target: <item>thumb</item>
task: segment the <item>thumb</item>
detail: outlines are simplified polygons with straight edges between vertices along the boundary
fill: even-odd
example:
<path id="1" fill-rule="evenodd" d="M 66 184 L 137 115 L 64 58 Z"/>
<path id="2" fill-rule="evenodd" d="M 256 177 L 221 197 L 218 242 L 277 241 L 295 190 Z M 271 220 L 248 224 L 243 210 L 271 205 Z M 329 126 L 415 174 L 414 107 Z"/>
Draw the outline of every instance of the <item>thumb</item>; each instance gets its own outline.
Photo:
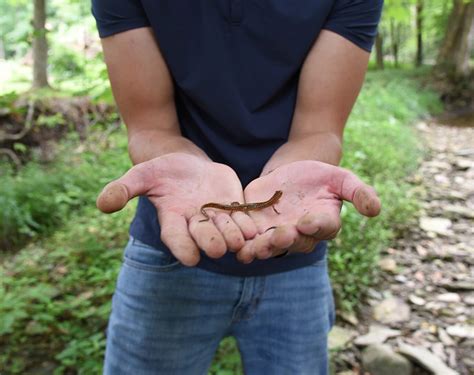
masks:
<path id="1" fill-rule="evenodd" d="M 341 196 L 344 200 L 352 202 L 358 212 L 367 217 L 375 217 L 380 213 L 381 207 L 381 203 L 374 188 L 362 182 L 356 175 L 346 169 L 342 181 L 341 192 Z"/>
<path id="2" fill-rule="evenodd" d="M 99 195 L 96 201 L 96 205 L 99 210 L 105 213 L 112 213 L 120 210 L 124 208 L 128 201 L 137 196 L 146 194 L 152 187 L 151 169 L 147 162 L 132 167 L 127 173 L 120 178 L 111 182 L 105 186 Z"/>

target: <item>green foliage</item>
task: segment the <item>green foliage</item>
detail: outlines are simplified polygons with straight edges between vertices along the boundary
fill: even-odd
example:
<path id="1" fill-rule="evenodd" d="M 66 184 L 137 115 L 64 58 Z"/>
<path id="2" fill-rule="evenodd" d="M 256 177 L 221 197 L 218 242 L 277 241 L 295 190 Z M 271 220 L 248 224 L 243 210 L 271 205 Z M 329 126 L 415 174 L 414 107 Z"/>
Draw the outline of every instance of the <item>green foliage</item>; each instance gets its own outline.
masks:
<path id="1" fill-rule="evenodd" d="M 8 374 L 21 374 L 32 365 L 37 367 L 45 360 L 54 361 L 57 367 L 55 373 L 60 374 L 76 369 L 83 374 L 98 374 L 101 366 L 105 344 L 104 332 L 108 315 L 110 311 L 110 299 L 114 288 L 114 284 L 120 264 L 122 248 L 127 236 L 126 228 L 133 214 L 133 204 L 118 215 L 103 215 L 88 203 L 88 208 L 80 215 L 76 215 L 61 229 L 50 238 L 28 247 L 0 266 L 0 340 L 0 368 L 6 370 Z"/>
<path id="2" fill-rule="evenodd" d="M 241 361 L 240 354 L 237 348 L 236 340 L 232 337 L 227 337 L 221 342 L 213 362 L 209 371 L 209 375 L 229 375 L 242 374 L 243 372 Z"/>
<path id="3" fill-rule="evenodd" d="M 406 181 L 406 177 L 417 167 L 421 154 L 414 131 L 407 125 L 415 119 L 429 112 L 434 113 L 440 110 L 440 103 L 434 93 L 420 89 L 419 81 L 413 80 L 416 75 L 420 75 L 423 71 L 416 71 L 410 74 L 393 71 L 381 73 L 376 72 L 369 75 L 363 91 L 347 125 L 343 164 L 347 168 L 353 171 L 366 182 L 375 186 L 381 199 L 383 207 L 381 215 L 374 219 L 363 218 L 351 205 L 345 205 L 342 211 L 343 230 L 330 247 L 330 270 L 337 302 L 341 309 L 349 310 L 355 308 L 368 288 L 376 282 L 378 254 L 400 233 L 412 223 L 418 207 L 416 200 L 411 193 L 411 187 Z"/>
<path id="4" fill-rule="evenodd" d="M 129 163 L 127 156 L 125 138 L 114 135 L 108 140 L 112 146 L 105 150 L 84 150 L 85 146 L 78 145 L 72 140 L 66 141 L 58 152 L 60 156 L 52 165 L 44 166 L 35 162 L 30 163 L 17 174 L 7 172 L 0 180 L 0 204 L 2 211 L 0 218 L 0 246 L 5 248 L 20 244 L 24 240 L 49 231 L 68 218 L 71 212 L 94 202 L 97 192 L 111 179 L 121 171 L 126 170 Z"/>
<path id="5" fill-rule="evenodd" d="M 78 76 L 84 74 L 85 60 L 84 56 L 73 50 L 67 47 L 62 44 L 58 44 L 55 49 L 49 61 L 51 70 L 54 75 L 55 79 L 59 81 L 69 79 L 75 76 Z"/>
<path id="6" fill-rule="evenodd" d="M 132 204 L 124 212 L 112 215 L 102 215 L 93 206 L 94 197 L 103 185 L 127 169 L 128 164 L 124 136 L 114 134 L 106 148 L 96 140 L 91 141 L 98 149 L 88 149 L 72 140 L 66 141 L 59 152 L 60 158 L 51 166 L 45 167 L 33 162 L 15 177 L 10 174 L 1 178 L 0 197 L 7 197 L 0 205 L 7 208 L 2 224 L 6 215 L 15 223 L 7 227 L 11 236 L 16 236 L 15 231 L 35 235 L 54 228 L 55 232 L 23 249 L 14 256 L 6 257 L 0 268 L 0 366 L 7 374 L 21 374 L 38 367 L 45 361 L 51 363 L 57 373 L 97 374 L 101 372 L 105 340 L 104 335 L 115 279 L 120 266 L 122 248 L 126 242 L 127 228 L 134 211 Z M 373 183 L 381 196 L 384 208 L 378 219 L 363 219 L 349 204 L 342 207 L 343 231 L 332 244 L 330 252 L 330 270 L 339 308 L 348 309 L 356 307 L 368 287 L 377 281 L 376 263 L 379 251 L 389 245 L 392 239 L 410 225 L 417 209 L 416 199 L 405 179 L 416 166 L 421 154 L 412 130 L 407 124 L 425 113 L 440 110 L 436 96 L 420 87 L 415 77 L 422 75 L 422 70 L 413 73 L 401 72 L 371 73 L 347 127 L 344 166 L 353 170 L 368 183 Z M 209 372 L 214 375 L 242 373 L 239 354 L 234 339 L 229 338 L 222 342 Z"/>

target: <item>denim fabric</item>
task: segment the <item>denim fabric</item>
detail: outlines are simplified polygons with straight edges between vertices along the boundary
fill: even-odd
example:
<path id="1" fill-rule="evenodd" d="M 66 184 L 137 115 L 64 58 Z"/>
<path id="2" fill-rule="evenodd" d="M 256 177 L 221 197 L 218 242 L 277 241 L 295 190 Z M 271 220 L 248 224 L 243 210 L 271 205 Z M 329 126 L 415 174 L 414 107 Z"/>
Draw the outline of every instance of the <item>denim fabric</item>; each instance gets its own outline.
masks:
<path id="1" fill-rule="evenodd" d="M 111 375 L 127 374 L 131 375 L 152 374 L 194 375 L 206 374 L 221 339 L 230 335 L 236 338 L 242 357 L 245 373 L 251 375 L 279 374 L 298 375 L 322 375 L 328 373 L 327 335 L 334 322 L 334 307 L 326 260 L 319 261 L 307 267 L 268 276 L 246 277 L 229 276 L 210 272 L 199 268 L 188 268 L 182 265 L 166 252 L 159 251 L 135 239 L 131 239 L 125 249 L 124 262 L 117 282 L 108 329 L 104 374 Z"/>

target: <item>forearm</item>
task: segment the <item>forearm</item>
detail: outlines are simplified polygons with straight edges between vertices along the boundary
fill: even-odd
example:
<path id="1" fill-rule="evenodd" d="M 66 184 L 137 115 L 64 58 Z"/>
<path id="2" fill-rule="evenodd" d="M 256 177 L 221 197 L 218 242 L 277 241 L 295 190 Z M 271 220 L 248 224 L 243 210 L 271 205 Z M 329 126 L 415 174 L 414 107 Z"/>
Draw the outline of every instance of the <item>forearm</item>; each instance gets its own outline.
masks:
<path id="1" fill-rule="evenodd" d="M 174 131 L 152 129 L 154 130 L 144 130 L 129 132 L 128 138 L 129 142 L 128 148 L 130 157 L 133 163 L 136 164 L 171 153 L 184 153 L 200 157 L 207 160 L 210 160 L 206 153 L 192 142 L 181 135 L 181 134 Z"/>
<path id="2" fill-rule="evenodd" d="M 334 132 L 316 132 L 316 133 L 292 137 L 276 151 L 266 164 L 262 171 L 262 175 L 266 175 L 275 169 L 281 166 L 292 162 L 304 160 L 312 160 L 319 161 L 334 165 L 338 165 L 342 156 L 342 140 L 340 136 Z"/>
<path id="3" fill-rule="evenodd" d="M 339 35 L 327 30 L 323 30 L 311 49 L 304 63 L 300 74 L 297 100 L 288 141 L 277 150 L 264 167 L 262 174 L 267 174 L 278 167 L 295 161 L 306 160 L 313 160 L 338 165 L 342 156 L 342 141 L 345 124 L 361 88 L 369 59 L 369 53 L 363 50 Z"/>

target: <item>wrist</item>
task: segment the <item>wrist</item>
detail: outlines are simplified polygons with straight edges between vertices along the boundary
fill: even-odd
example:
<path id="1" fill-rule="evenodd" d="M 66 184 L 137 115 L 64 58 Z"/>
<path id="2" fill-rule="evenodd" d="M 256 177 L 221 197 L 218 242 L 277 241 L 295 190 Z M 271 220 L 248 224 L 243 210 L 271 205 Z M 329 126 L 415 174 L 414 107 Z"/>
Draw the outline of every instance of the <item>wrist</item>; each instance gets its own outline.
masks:
<path id="1" fill-rule="evenodd" d="M 205 152 L 188 139 L 184 138 L 181 134 L 173 132 L 158 130 L 147 130 L 133 133 L 129 132 L 128 141 L 128 148 L 130 157 L 133 163 L 136 164 L 159 157 L 175 153 L 182 153 L 192 155 L 207 161 L 212 161 Z"/>
<path id="2" fill-rule="evenodd" d="M 342 140 L 340 136 L 334 133 L 325 132 L 318 133 L 296 137 L 292 137 L 276 151 L 266 164 L 262 171 L 261 175 L 265 175 L 279 167 L 297 161 L 309 160 L 318 161 L 333 165 L 339 165 L 342 155 Z"/>

